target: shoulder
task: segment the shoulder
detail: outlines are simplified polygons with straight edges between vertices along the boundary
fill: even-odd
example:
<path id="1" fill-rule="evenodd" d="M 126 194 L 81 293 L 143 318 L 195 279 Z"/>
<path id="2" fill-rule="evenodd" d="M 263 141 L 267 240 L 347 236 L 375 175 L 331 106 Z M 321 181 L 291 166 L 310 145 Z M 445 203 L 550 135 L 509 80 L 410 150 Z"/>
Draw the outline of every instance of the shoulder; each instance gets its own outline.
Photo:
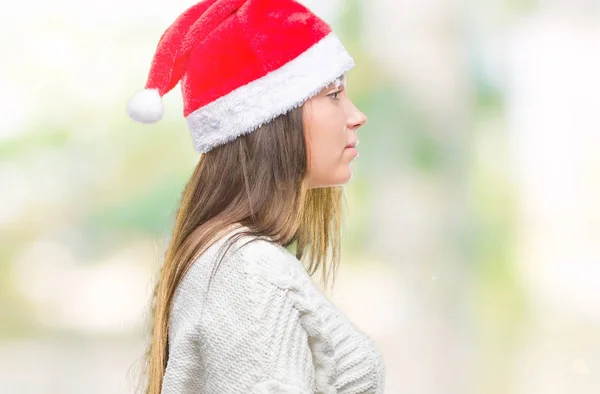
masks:
<path id="1" fill-rule="evenodd" d="M 232 270 L 244 273 L 253 278 L 259 276 L 271 281 L 275 284 L 281 283 L 280 279 L 284 279 L 305 271 L 300 261 L 283 246 L 275 242 L 267 236 L 246 233 L 249 229 L 243 226 L 231 231 L 214 243 L 198 259 L 195 265 L 204 266 L 212 266 L 216 264 L 222 275 L 231 275 Z"/>
<path id="2" fill-rule="evenodd" d="M 274 302 L 280 297 L 299 297 L 302 289 L 311 288 L 312 281 L 300 261 L 284 247 L 264 236 L 241 234 L 228 234 L 213 244 L 194 262 L 178 286 L 173 302 L 173 317 L 175 321 L 186 320 L 195 315 L 200 316 L 208 308 L 231 304 L 245 307 L 249 304 L 262 303 L 256 298 L 268 294 L 280 294 L 269 301 Z"/>
<path id="3" fill-rule="evenodd" d="M 255 325 L 260 325 L 265 316 L 274 310 L 295 309 L 299 295 L 295 292 L 306 284 L 301 284 L 300 275 L 304 272 L 300 261 L 282 246 L 262 237 L 252 236 L 244 236 L 234 240 L 229 237 L 220 240 L 214 244 L 196 261 L 180 283 L 173 301 L 172 318 L 174 333 L 179 327 L 202 325 L 207 322 L 211 322 L 205 329 L 212 332 L 218 326 L 220 330 L 226 330 L 225 325 L 239 326 L 242 321 L 251 322 Z M 231 241 L 230 246 L 223 241 Z"/>
<path id="4" fill-rule="evenodd" d="M 210 293 L 224 291 L 228 293 L 234 292 L 246 292 L 248 284 L 254 284 L 258 281 L 267 283 L 282 288 L 289 288 L 291 282 L 296 281 L 299 275 L 306 274 L 301 262 L 284 247 L 276 243 L 266 236 L 236 234 L 240 231 L 235 231 L 222 237 L 214 243 L 201 255 L 194 262 L 180 284 L 178 292 L 192 296 L 197 297 L 207 292 L 210 278 Z"/>
<path id="5" fill-rule="evenodd" d="M 290 280 L 297 275 L 298 270 L 302 268 L 300 261 L 284 247 L 266 239 L 256 238 L 236 250 L 236 255 L 242 263 L 243 271 L 251 277 L 259 277 L 279 286 L 287 287 L 286 282 Z"/>

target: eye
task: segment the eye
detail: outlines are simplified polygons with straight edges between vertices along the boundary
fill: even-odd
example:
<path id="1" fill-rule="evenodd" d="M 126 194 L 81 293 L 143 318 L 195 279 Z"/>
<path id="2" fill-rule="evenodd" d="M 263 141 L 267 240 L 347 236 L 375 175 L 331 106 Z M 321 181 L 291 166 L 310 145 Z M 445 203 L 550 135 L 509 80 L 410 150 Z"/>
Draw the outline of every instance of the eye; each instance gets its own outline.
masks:
<path id="1" fill-rule="evenodd" d="M 328 95 L 328 96 L 333 98 L 333 99 L 337 100 L 339 99 L 338 97 L 341 92 L 342 91 L 337 91 L 335 92 L 334 92 Z"/>

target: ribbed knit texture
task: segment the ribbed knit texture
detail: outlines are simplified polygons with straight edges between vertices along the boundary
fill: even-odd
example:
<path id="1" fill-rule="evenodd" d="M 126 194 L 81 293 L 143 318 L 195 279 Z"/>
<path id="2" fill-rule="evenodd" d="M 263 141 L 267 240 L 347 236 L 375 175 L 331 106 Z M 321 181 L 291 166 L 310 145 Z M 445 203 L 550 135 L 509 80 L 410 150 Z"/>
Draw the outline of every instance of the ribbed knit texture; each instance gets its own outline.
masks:
<path id="1" fill-rule="evenodd" d="M 251 238 L 243 237 L 229 250 L 218 269 L 207 294 L 208 280 L 224 238 L 212 245 L 193 265 L 178 288 L 174 299 L 169 334 L 169 357 L 162 388 L 162 394 L 200 393 L 205 394 L 240 393 L 265 394 L 307 394 L 311 393 L 336 394 L 383 393 L 385 369 L 380 351 L 372 339 L 359 329 L 320 292 L 300 262 L 284 248 L 262 237 L 244 245 Z"/>

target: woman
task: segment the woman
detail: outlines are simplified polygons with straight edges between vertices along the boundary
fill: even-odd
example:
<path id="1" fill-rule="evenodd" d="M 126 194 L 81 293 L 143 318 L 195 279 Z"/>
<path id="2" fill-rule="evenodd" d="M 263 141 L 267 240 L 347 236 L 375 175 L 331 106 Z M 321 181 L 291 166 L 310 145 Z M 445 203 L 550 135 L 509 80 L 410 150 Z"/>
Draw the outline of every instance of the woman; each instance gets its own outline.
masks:
<path id="1" fill-rule="evenodd" d="M 181 81 L 185 115 L 196 151 L 203 154 L 182 196 L 173 232 L 153 298 L 152 339 L 148 350 L 147 393 L 384 393 L 384 367 L 380 352 L 372 340 L 348 320 L 318 289 L 310 277 L 319 269 L 326 284 L 334 277 L 339 258 L 342 188 L 352 177 L 351 162 L 357 155 L 357 131 L 367 120 L 346 95 L 346 74 L 355 63 L 327 24 L 294 0 L 204 0 L 185 11 L 161 36 L 145 88 L 128 102 L 128 114 L 140 123 L 154 123 L 162 117 L 161 97 Z M 295 256 L 286 249 L 295 245 Z"/>

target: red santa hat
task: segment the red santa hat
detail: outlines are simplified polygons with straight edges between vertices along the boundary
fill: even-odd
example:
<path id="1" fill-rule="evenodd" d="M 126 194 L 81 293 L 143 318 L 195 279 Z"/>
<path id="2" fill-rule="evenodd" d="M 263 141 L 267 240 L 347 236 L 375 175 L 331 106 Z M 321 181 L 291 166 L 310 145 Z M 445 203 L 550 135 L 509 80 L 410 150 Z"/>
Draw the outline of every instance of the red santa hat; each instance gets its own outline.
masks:
<path id="1" fill-rule="evenodd" d="M 127 105 L 127 112 L 131 118 L 141 123 L 154 123 L 161 119 L 163 112 L 162 97 L 180 82 L 184 104 L 184 112 L 196 152 L 203 153 L 253 130 L 303 103 L 353 67 L 354 61 L 328 24 L 295 0 L 204 0 L 182 13 L 160 38 L 150 69 L 145 89 L 132 96 Z"/>

